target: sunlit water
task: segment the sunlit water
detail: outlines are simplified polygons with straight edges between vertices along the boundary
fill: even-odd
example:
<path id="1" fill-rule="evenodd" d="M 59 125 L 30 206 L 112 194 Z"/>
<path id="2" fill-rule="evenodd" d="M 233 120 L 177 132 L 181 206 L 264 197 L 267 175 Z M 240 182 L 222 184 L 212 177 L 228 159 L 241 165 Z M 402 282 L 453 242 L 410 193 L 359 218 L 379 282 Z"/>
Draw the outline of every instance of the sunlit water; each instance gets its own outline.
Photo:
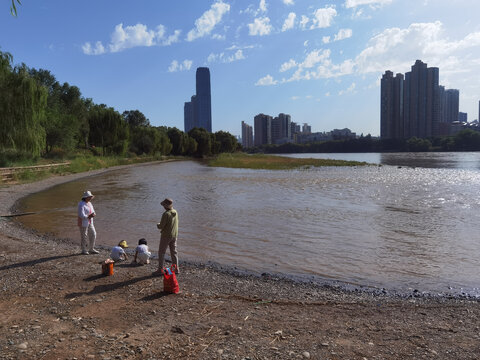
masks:
<path id="1" fill-rule="evenodd" d="M 19 218 L 26 226 L 63 238 L 80 239 L 76 222 L 76 206 L 83 191 L 89 188 L 96 196 L 94 203 L 97 214 L 95 220 L 99 244 L 113 245 L 123 238 L 133 247 L 141 236 L 147 239 L 152 250 L 158 247 L 159 232 L 155 227 L 163 212 L 160 203 L 165 197 L 173 198 L 180 217 L 179 251 L 181 259 L 214 262 L 260 272 L 273 272 L 340 281 L 358 285 L 384 287 L 388 289 L 407 290 L 411 288 L 432 292 L 465 291 L 478 293 L 480 248 L 480 192 L 480 153 L 466 154 L 467 163 L 452 160 L 450 154 L 443 154 L 444 163 L 452 166 L 440 165 L 440 159 L 428 162 L 428 154 L 421 159 L 413 157 L 415 169 L 400 161 L 395 166 L 329 167 L 304 170 L 276 171 L 212 168 L 191 161 L 159 164 L 126 168 L 60 185 L 24 199 L 21 204 L 22 210 L 40 213 Z M 391 161 L 394 154 L 362 154 L 337 154 L 337 158 L 352 156 L 357 160 L 373 161 L 367 157 L 376 156 L 379 163 Z M 428 168 L 418 167 L 421 162 L 439 165 Z M 311 154 L 316 157 L 332 157 L 332 154 Z"/>

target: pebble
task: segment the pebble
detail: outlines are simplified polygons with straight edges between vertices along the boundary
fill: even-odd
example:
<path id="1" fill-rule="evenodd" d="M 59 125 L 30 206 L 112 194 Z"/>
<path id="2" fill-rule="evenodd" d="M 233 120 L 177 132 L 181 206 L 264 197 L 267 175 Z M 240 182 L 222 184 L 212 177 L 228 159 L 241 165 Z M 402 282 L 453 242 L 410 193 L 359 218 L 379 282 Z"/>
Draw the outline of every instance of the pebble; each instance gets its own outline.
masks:
<path id="1" fill-rule="evenodd" d="M 219 355 L 222 355 L 224 351 L 223 349 L 218 349 L 217 352 Z"/>
<path id="2" fill-rule="evenodd" d="M 24 342 L 22 343 L 17 346 L 19 349 L 23 350 L 27 349 L 28 345 L 28 343 L 26 342 Z"/>
<path id="3" fill-rule="evenodd" d="M 305 358 L 309 359 L 310 357 L 310 353 L 306 351 L 305 350 L 302 354 L 304 358 Z"/>

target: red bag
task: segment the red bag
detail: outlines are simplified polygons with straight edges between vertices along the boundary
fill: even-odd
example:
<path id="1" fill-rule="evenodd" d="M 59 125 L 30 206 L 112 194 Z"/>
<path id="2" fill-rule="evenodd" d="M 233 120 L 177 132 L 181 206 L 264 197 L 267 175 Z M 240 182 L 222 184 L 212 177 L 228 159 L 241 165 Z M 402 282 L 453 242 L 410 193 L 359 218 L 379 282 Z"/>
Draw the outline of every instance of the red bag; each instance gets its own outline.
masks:
<path id="1" fill-rule="evenodd" d="M 164 292 L 169 293 L 177 294 L 179 291 L 179 285 L 175 274 L 176 266 L 172 265 L 171 269 L 165 268 L 162 269 L 163 275 L 164 288 Z"/>

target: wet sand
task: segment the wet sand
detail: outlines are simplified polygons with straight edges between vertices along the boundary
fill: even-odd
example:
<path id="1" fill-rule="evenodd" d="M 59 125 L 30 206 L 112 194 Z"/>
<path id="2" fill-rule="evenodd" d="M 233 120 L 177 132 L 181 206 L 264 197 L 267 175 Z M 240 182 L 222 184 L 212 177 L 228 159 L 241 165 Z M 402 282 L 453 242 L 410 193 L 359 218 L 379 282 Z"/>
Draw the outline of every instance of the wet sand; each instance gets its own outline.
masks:
<path id="1" fill-rule="evenodd" d="M 182 263 L 179 278 L 181 293 L 173 296 L 163 293 L 163 279 L 152 275 L 157 263 L 137 267 L 126 263 L 116 266 L 114 276 L 100 276 L 100 261 L 108 257 L 108 249 L 103 249 L 99 255 L 80 256 L 78 245 L 53 239 L 16 226 L 12 219 L 0 218 L 0 358 L 5 359 L 254 359 L 429 359 L 477 359 L 480 352 L 480 304 L 472 298 L 425 297 L 415 293 L 404 296 L 349 290 L 342 287 L 297 282 L 268 275 L 262 276 L 240 275 L 235 271 L 203 264 Z M 51 178 L 34 183 L 0 188 L 0 215 L 8 214 L 18 199 L 62 182 L 108 170 Z"/>

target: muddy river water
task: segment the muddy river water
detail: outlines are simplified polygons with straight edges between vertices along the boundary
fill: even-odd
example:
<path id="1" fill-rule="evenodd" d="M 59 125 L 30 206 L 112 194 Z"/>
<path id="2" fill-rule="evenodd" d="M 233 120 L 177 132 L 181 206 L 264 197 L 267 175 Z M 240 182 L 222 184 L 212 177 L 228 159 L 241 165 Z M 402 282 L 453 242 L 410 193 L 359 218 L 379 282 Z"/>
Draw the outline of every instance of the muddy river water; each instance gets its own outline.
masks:
<path id="1" fill-rule="evenodd" d="M 433 292 L 479 292 L 480 281 L 480 153 L 436 154 L 314 154 L 310 157 L 331 157 L 370 161 L 383 166 L 310 168 L 301 170 L 279 171 L 211 168 L 192 161 L 145 165 L 126 168 L 62 184 L 23 199 L 20 204 L 23 211 L 32 211 L 38 214 L 18 218 L 24 225 L 55 236 L 80 241 L 76 222 L 76 206 L 84 190 L 91 190 L 96 196 L 93 202 L 97 215 L 95 222 L 98 234 L 97 243 L 113 245 L 125 238 L 132 248 L 144 236 L 152 249 L 157 250 L 159 235 L 156 225 L 162 214 L 160 203 L 166 196 L 172 198 L 180 217 L 179 253 L 181 260 L 211 261 L 257 272 L 271 272 L 401 290 L 416 289 Z"/>

